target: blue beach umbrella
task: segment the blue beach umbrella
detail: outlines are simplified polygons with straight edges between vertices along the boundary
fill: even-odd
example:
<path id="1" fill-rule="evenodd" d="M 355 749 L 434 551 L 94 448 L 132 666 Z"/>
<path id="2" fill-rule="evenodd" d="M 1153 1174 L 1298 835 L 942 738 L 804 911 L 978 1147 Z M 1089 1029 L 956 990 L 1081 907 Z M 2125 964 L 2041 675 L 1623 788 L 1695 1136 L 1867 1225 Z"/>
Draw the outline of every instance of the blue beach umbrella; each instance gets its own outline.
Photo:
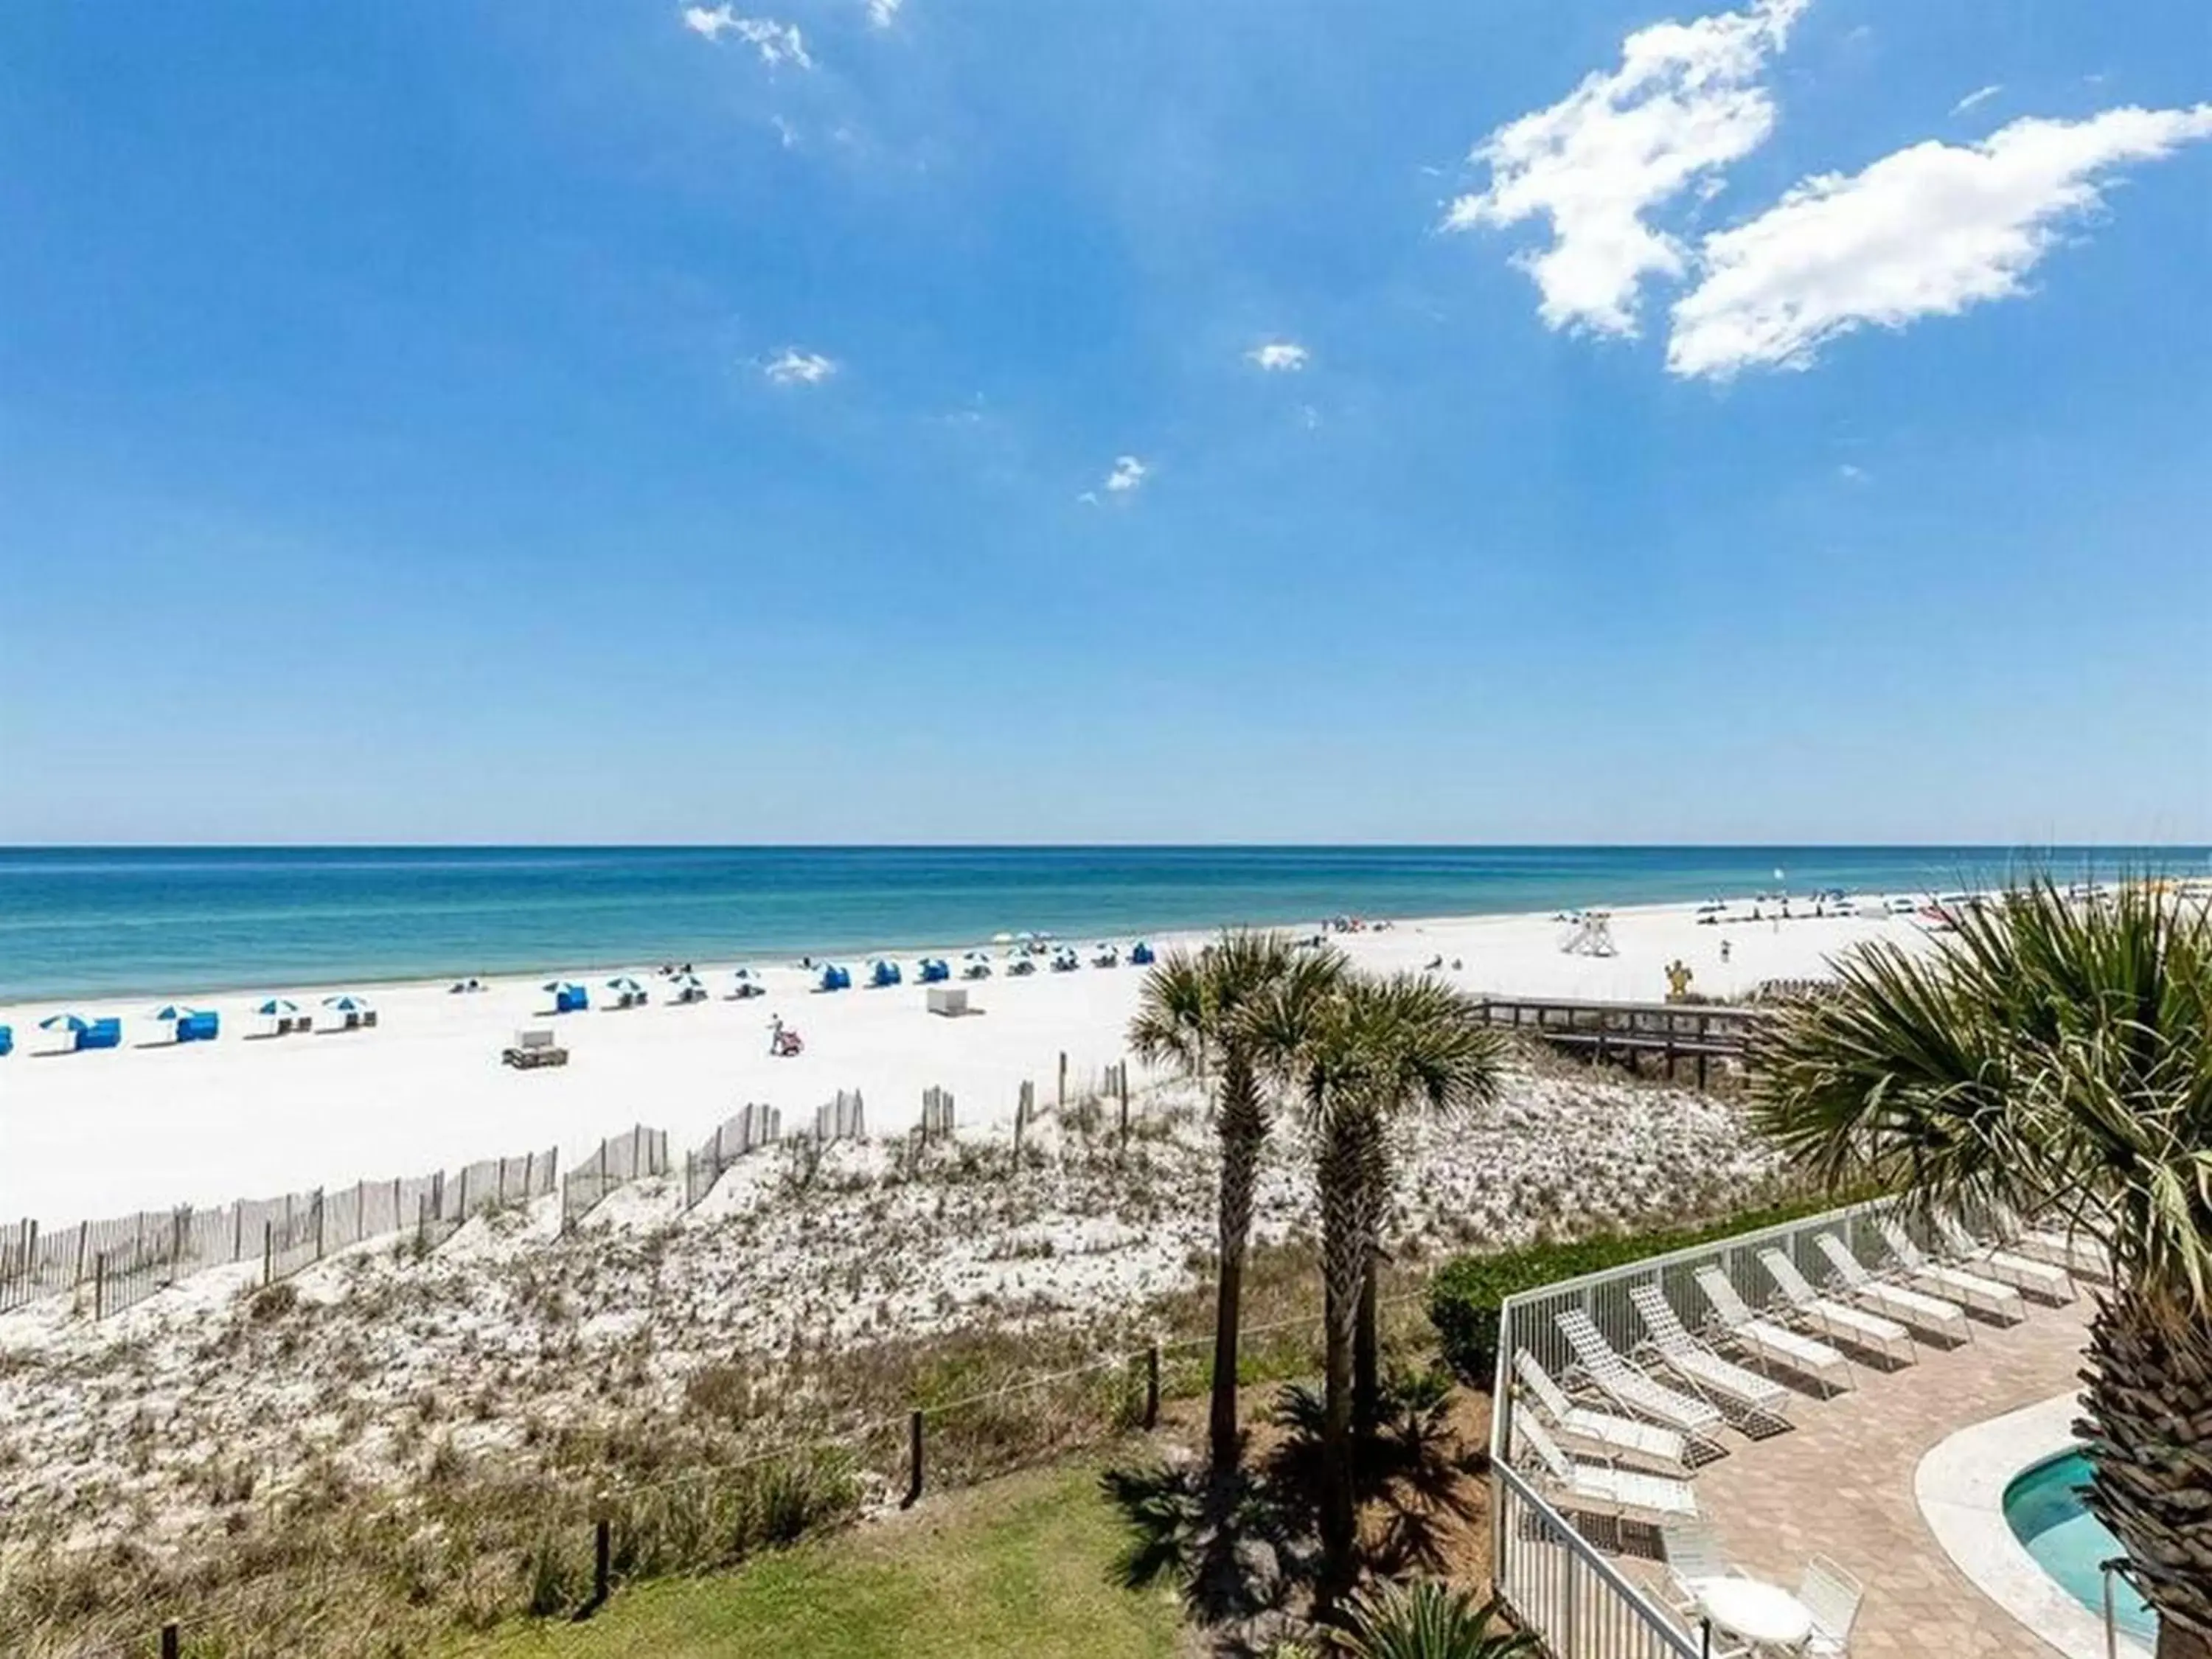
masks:
<path id="1" fill-rule="evenodd" d="M 323 1000 L 323 1006 L 343 1012 L 366 1012 L 369 1005 L 365 1000 L 349 994 L 325 997 Z"/>
<path id="2" fill-rule="evenodd" d="M 158 1022 L 172 1023 L 189 1018 L 198 1011 L 187 1006 L 173 1003 L 163 1006 L 155 1012 L 151 1017 Z"/>
<path id="3" fill-rule="evenodd" d="M 639 981 L 629 975 L 617 975 L 605 981 L 608 988 L 627 992 L 635 992 L 642 988 Z"/>
<path id="4" fill-rule="evenodd" d="M 40 1029 L 47 1030 L 65 1029 L 73 1033 L 81 1033 L 89 1030 L 89 1022 L 71 1012 L 52 1015 L 40 1023 Z"/>
<path id="5" fill-rule="evenodd" d="M 291 1015 L 298 1012 L 298 1004 L 289 999 L 278 997 L 270 999 L 259 1005 L 256 1012 L 261 1015 L 271 1017 Z"/>
<path id="6" fill-rule="evenodd" d="M 556 993 L 563 990 L 580 988 L 573 982 L 556 979 L 544 983 L 541 988 L 548 993 Z"/>

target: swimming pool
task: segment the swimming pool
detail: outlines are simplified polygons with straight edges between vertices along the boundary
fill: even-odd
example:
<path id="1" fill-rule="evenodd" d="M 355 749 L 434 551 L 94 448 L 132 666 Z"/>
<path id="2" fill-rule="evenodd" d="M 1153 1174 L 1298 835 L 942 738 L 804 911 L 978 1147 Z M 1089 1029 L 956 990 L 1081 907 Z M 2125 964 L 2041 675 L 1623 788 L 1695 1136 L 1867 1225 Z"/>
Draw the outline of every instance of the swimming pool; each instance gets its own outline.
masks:
<path id="1" fill-rule="evenodd" d="M 2100 1564 L 2124 1553 L 2108 1529 L 2087 1510 L 2080 1491 L 2091 1479 L 2087 1461 L 2075 1450 L 2037 1463 L 2015 1478 L 2005 1490 L 2002 1508 L 2012 1532 L 2042 1570 L 2101 1620 L 2104 1589 Z M 2156 1644 L 2156 1620 L 2146 1603 L 2126 1579 L 2115 1575 L 2113 1582 L 2115 1621 L 2120 1628 L 2150 1645 Z"/>

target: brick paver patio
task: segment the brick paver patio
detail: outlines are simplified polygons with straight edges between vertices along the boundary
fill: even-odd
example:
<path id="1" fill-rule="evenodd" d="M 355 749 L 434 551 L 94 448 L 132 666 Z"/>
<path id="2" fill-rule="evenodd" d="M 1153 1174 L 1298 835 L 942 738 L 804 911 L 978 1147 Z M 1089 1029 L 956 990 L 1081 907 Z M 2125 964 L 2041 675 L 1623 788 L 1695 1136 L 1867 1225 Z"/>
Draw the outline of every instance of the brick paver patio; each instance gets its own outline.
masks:
<path id="1" fill-rule="evenodd" d="M 1730 1455 L 1702 1468 L 1695 1478 L 1699 1505 L 1741 1567 L 1793 1589 L 1808 1558 L 1826 1553 L 1863 1581 L 1867 1593 L 1850 1644 L 1854 1659 L 2055 1659 L 2058 1652 L 1988 1598 L 1955 1569 L 1922 1517 L 1914 1496 L 1914 1473 L 1923 1454 L 1964 1426 L 2060 1395 L 2076 1386 L 2090 1310 L 2087 1294 L 2065 1308 L 2029 1303 L 2029 1317 L 2010 1328 L 1975 1321 L 1972 1342 L 1954 1351 L 1919 1344 L 1917 1363 L 1891 1373 L 1857 1365 L 1855 1389 L 1825 1401 L 1807 1398 L 1793 1408 L 1794 1429 L 1753 1442 L 1728 1432 Z"/>

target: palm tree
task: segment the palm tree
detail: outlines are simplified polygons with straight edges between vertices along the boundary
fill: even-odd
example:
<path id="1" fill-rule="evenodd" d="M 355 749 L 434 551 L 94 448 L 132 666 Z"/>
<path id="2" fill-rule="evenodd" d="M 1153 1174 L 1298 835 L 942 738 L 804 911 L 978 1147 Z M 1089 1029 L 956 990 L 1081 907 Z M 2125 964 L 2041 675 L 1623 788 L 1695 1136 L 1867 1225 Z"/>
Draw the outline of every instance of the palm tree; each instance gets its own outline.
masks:
<path id="1" fill-rule="evenodd" d="M 2072 905 L 2046 880 L 2037 880 L 1988 908 L 1969 909 L 1943 950 L 1916 957 L 1894 946 L 1863 947 L 1840 963 L 1838 996 L 1794 1008 L 1760 1038 L 1754 1053 L 1759 1117 L 1791 1154 L 1838 1187 L 1868 1176 L 1928 1206 L 1989 1200 L 2059 1217 L 2106 1246 L 2115 1280 L 2092 1321 L 2084 1433 L 2094 1474 L 2088 1500 L 2133 1558 L 2130 1573 L 2160 1618 L 2160 1659 L 2212 1659 L 2212 913 L 2138 882 L 2106 904 Z"/>
<path id="2" fill-rule="evenodd" d="M 1322 1234 L 1325 1412 L 1321 1464 L 1322 1604 L 1326 1608 L 1350 1584 L 1355 1567 L 1357 1513 L 1354 1429 L 1363 1303 L 1373 1350 L 1373 1263 L 1391 1172 L 1391 1114 L 1415 1102 L 1445 1109 L 1488 1097 L 1495 1089 L 1498 1048 L 1465 998 L 1413 975 L 1380 980 L 1336 974 L 1323 982 L 1286 975 L 1246 1006 L 1243 1022 L 1256 1062 L 1295 1091 L 1313 1140 Z M 1365 1419 L 1371 1424 L 1377 1395 L 1371 1368 L 1367 1381 Z"/>
<path id="3" fill-rule="evenodd" d="M 1128 1035 L 1132 1048 L 1146 1063 L 1170 1063 L 1188 1078 L 1215 1079 L 1214 1118 L 1222 1155 L 1218 1206 L 1219 1263 L 1209 1420 L 1209 1461 L 1217 1474 L 1234 1471 L 1239 1456 L 1237 1377 L 1242 1290 L 1259 1160 L 1268 1133 L 1271 1115 L 1240 1015 L 1264 990 L 1289 976 L 1315 986 L 1329 985 L 1342 973 L 1342 957 L 1333 950 L 1299 951 L 1280 933 L 1230 932 L 1200 952 L 1170 951 L 1148 973 Z"/>
<path id="4" fill-rule="evenodd" d="M 1354 1659 L 1504 1659 L 1540 1652 L 1535 1636 L 1500 1628 L 1501 1606 L 1495 1597 L 1477 1606 L 1470 1591 L 1456 1590 L 1432 1579 L 1418 1579 L 1405 1586 L 1386 1583 L 1357 1597 L 1348 1607 L 1349 1628 L 1337 1638 L 1340 1650 Z"/>
<path id="5" fill-rule="evenodd" d="M 1396 1172 L 1386 1121 L 1418 1112 L 1454 1113 L 1497 1099 L 1504 1048 L 1501 1036 L 1481 1018 L 1474 1000 L 1428 975 L 1402 974 L 1364 985 L 1358 994 L 1367 1005 L 1363 1040 L 1375 1053 L 1377 1086 L 1386 1120 L 1378 1125 L 1364 1164 L 1370 1188 L 1363 1206 L 1366 1237 L 1354 1340 L 1353 1417 L 1356 1427 L 1365 1432 L 1376 1425 L 1379 1403 L 1379 1268 L 1382 1257 L 1380 1228 Z"/>

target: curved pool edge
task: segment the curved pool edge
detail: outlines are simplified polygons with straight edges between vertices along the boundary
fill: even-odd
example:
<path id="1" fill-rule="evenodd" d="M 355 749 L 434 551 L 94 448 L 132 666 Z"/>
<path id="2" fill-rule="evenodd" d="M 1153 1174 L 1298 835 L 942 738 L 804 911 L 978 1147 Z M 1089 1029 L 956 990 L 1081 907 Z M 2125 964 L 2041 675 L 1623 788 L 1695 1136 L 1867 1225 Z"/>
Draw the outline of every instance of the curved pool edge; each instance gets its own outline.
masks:
<path id="1" fill-rule="evenodd" d="M 1954 1565 L 1980 1590 L 2066 1659 L 2106 1659 L 2103 1620 L 2081 1605 L 2038 1564 L 2013 1532 L 2003 1509 L 2006 1492 L 2022 1473 L 2053 1457 L 2079 1449 L 2071 1425 L 2081 1408 L 2078 1395 L 2069 1394 L 1959 1430 L 1924 1454 L 1915 1472 L 1915 1496 L 1923 1519 Z M 2114 1650 L 2121 1659 L 2154 1659 L 2148 1647 L 2123 1631 Z"/>

